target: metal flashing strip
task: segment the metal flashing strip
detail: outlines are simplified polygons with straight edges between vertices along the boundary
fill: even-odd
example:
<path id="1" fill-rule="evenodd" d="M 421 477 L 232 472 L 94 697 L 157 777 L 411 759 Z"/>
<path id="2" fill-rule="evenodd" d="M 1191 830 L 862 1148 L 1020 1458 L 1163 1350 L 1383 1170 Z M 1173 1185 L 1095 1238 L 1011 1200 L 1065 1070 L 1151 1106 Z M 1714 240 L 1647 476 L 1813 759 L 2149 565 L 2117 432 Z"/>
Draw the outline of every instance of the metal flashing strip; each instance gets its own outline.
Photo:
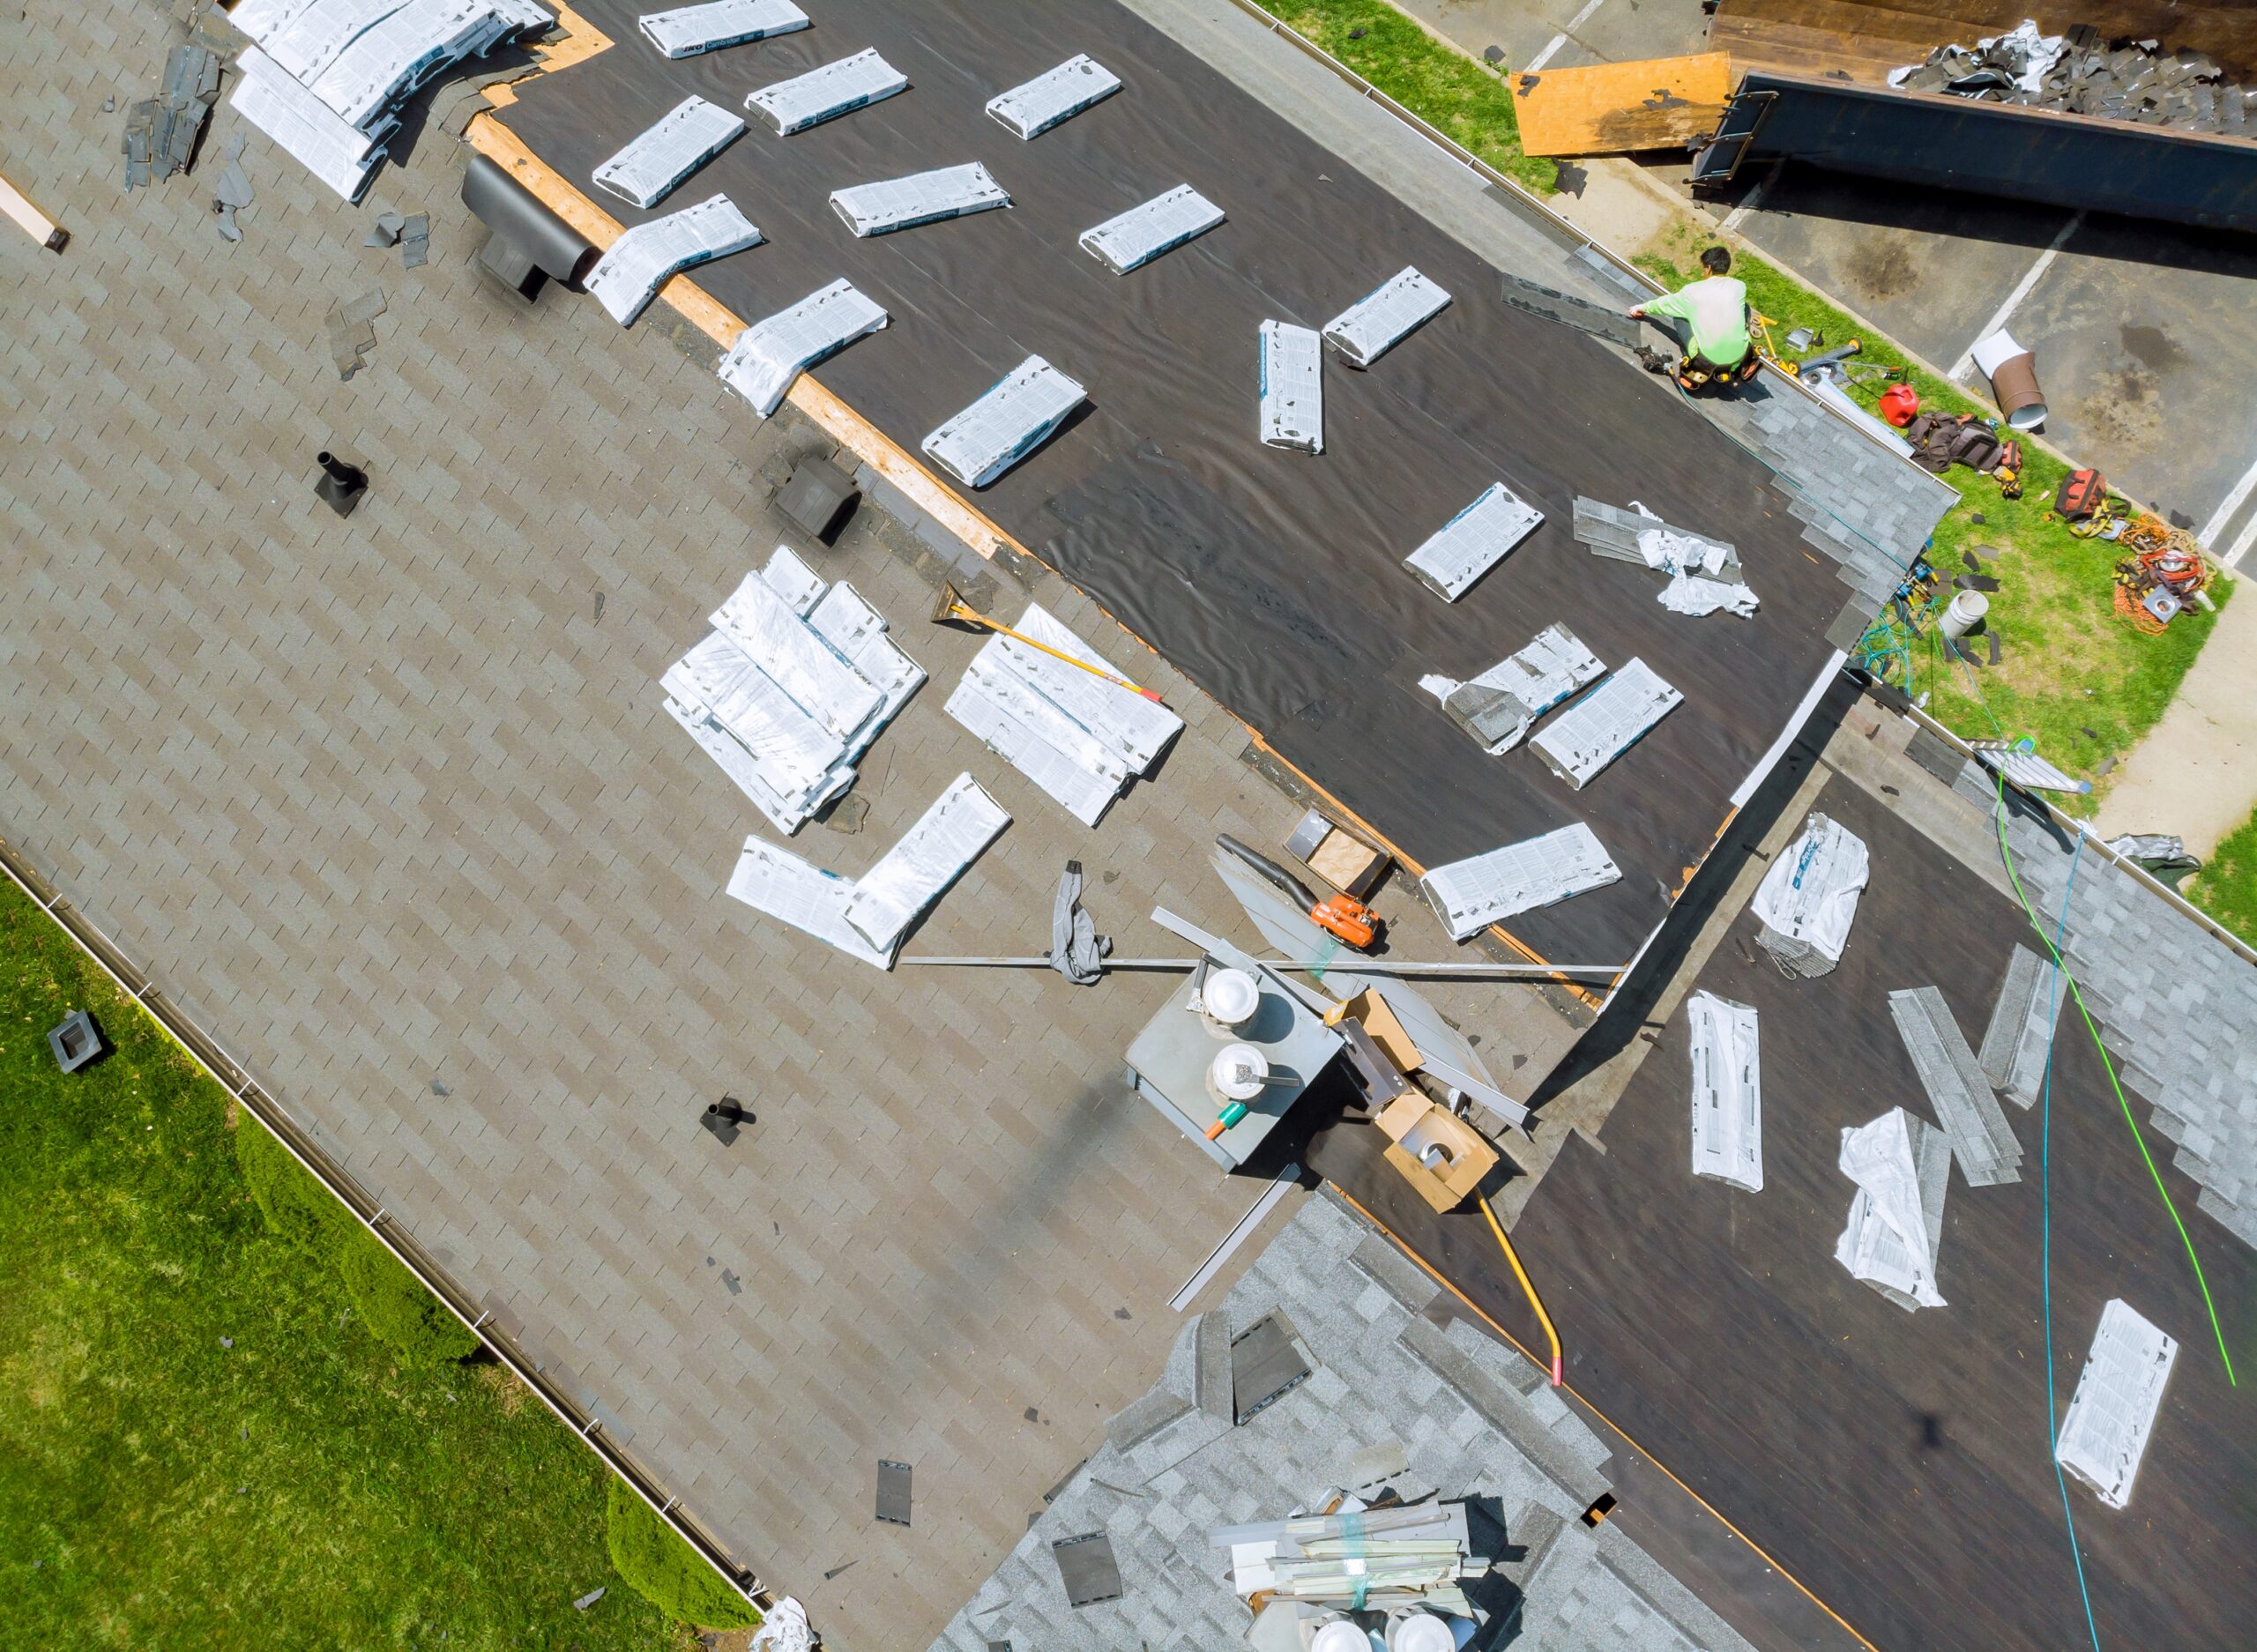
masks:
<path id="1" fill-rule="evenodd" d="M 909 81 L 873 48 L 751 93 L 745 100 L 746 110 L 759 112 L 776 125 L 778 135 L 792 135 L 860 109 L 908 89 Z"/>
<path id="2" fill-rule="evenodd" d="M 391 130 L 389 121 L 369 131 L 354 129 L 270 59 L 257 46 L 247 47 L 236 60 L 241 75 L 228 102 L 243 118 L 273 140 L 317 179 L 346 201 L 358 203 L 384 154 L 383 138 Z"/>
<path id="3" fill-rule="evenodd" d="M 1088 108 L 1121 88 L 1121 80 L 1085 55 L 1077 55 L 1039 76 L 994 97 L 985 107 L 988 115 L 1024 140 L 1030 140 Z"/>
<path id="4" fill-rule="evenodd" d="M 1758 1016 L 1754 1009 L 1702 991 L 1694 993 L 1687 1003 L 1692 1070 L 1691 1169 L 1695 1174 L 1723 1179 L 1754 1194 L 1763 1187 Z"/>
<path id="5" fill-rule="evenodd" d="M 1450 294 L 1416 269 L 1410 265 L 1323 326 L 1322 333 L 1352 367 L 1366 369 L 1405 337 L 1452 302 Z"/>
<path id="6" fill-rule="evenodd" d="M 1518 745 L 1543 713 L 1605 673 L 1602 662 L 1564 625 L 1554 624 L 1539 632 L 1528 644 L 1467 683 L 1438 675 L 1421 678 L 1421 686 L 1441 700 L 1445 711 L 1495 756 Z"/>
<path id="7" fill-rule="evenodd" d="M 652 45 L 669 59 L 680 59 L 805 29 L 810 26 L 807 14 L 790 0 L 712 0 L 709 3 L 638 17 L 638 28 Z"/>
<path id="8" fill-rule="evenodd" d="M 844 279 L 833 282 L 796 303 L 744 328 L 718 366 L 719 376 L 764 418 L 771 416 L 800 375 L 853 341 L 888 326 L 888 313 Z"/>
<path id="9" fill-rule="evenodd" d="M 843 188 L 830 195 L 830 205 L 859 239 L 1009 206 L 1011 198 L 980 163 L 967 163 L 892 179 Z"/>
<path id="10" fill-rule="evenodd" d="M 1085 400 L 1084 388 L 1039 356 L 1030 355 L 983 396 L 927 435 L 920 449 L 958 481 L 975 488 L 987 487 L 1039 446 Z"/>
<path id="11" fill-rule="evenodd" d="M 1260 323 L 1260 439 L 1264 444 L 1313 454 L 1322 453 L 1323 447 L 1322 354 L 1321 336 L 1315 330 L 1275 320 Z"/>
<path id="12" fill-rule="evenodd" d="M 1123 275 L 1186 243 L 1225 221 L 1224 212 L 1188 183 L 1175 187 L 1088 230 L 1078 238 L 1078 244 L 1118 275 Z"/>
<path id="13" fill-rule="evenodd" d="M 934 904 L 1011 822 L 1009 814 L 966 773 L 960 776 L 854 887 L 844 910 L 847 924 L 874 947 L 890 952 L 911 923 Z"/>
<path id="14" fill-rule="evenodd" d="M 2016 944 L 1978 1059 L 1987 1083 L 2026 1110 L 2035 1105 L 2041 1088 L 2054 1031 L 2054 987 L 2048 982 L 2047 965 L 2030 949 Z"/>
<path id="15" fill-rule="evenodd" d="M 760 244 L 763 234 L 724 194 L 717 194 L 698 204 L 626 229 L 604 254 L 587 279 L 586 285 L 614 320 L 622 326 L 631 325 L 666 282 L 680 272 Z"/>
<path id="16" fill-rule="evenodd" d="M 1453 602 L 1523 540 L 1544 519 L 1543 514 L 1501 483 L 1493 483 L 1419 547 L 1404 563 L 1420 580 L 1447 600 Z"/>
<path id="17" fill-rule="evenodd" d="M 600 188 L 644 210 L 651 209 L 689 176 L 745 132 L 744 121 L 719 107 L 693 94 L 593 170 L 592 182 Z"/>
<path id="18" fill-rule="evenodd" d="M 1634 658 L 1531 740 L 1531 749 L 1572 787 L 1580 790 L 1683 701 L 1684 696 L 1639 659 Z"/>
<path id="19" fill-rule="evenodd" d="M 1907 1311 L 1948 1306 L 1936 1288 L 1936 1266 L 1951 1159 L 1949 1145 L 1941 1131 L 1899 1106 L 1865 1126 L 1843 1129 L 1838 1167 L 1858 1187 L 1835 1251 L 1836 1259 L 1856 1277 Z"/>
<path id="20" fill-rule="evenodd" d="M 1970 1187 L 1985 1187 L 2019 1181 L 2021 1148 L 1939 989 L 1928 986 L 1890 993 L 1888 1008 Z"/>
<path id="21" fill-rule="evenodd" d="M 2103 1309 L 2099 1327 L 2058 1436 L 2054 1457 L 2063 1470 L 2089 1487 L 2108 1507 L 2127 1508 L 2179 1349 L 2178 1342 L 2119 1299 L 2110 1299 Z"/>
<path id="22" fill-rule="evenodd" d="M 1420 881 L 1421 889 L 1454 939 L 1463 941 L 1493 923 L 1619 881 L 1620 873 L 1588 825 L 1579 822 L 1538 837 L 1429 870 Z"/>

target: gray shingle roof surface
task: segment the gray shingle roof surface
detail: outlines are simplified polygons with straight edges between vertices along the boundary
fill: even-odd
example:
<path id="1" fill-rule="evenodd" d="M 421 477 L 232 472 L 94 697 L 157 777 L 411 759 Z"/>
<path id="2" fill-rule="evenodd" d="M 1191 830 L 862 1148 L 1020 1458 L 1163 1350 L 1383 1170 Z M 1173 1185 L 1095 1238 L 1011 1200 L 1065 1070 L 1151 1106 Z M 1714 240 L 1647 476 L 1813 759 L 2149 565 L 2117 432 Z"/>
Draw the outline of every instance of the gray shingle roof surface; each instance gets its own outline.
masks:
<path id="1" fill-rule="evenodd" d="M 992 1641 L 1047 1652 L 1110 1652 L 1142 1645 L 1155 1652 L 1210 1652 L 1243 1643 L 1250 1617 L 1229 1587 L 1227 1553 L 1207 1545 L 1210 1528 L 1283 1516 L 1352 1482 L 1351 1462 L 1369 1447 L 1398 1445 L 1409 1467 L 1387 1481 L 1406 1495 L 1495 1499 L 1511 1543 L 1530 1553 L 1504 1570 L 1524 1590 L 1516 1652 L 1749 1652 L 1746 1642 L 1613 1526 L 1586 1529 L 1578 1515 L 1605 1485 L 1608 1447 L 1561 1400 L 1530 1361 L 1460 1321 L 1444 1327 L 1423 1316 L 1436 1287 L 1360 1219 L 1322 1195 L 1310 1200 L 1250 1267 L 1220 1307 L 1187 1325 L 1152 1395 L 1121 1414 L 1104 1447 L 1076 1474 L 935 1644 L 935 1652 L 984 1652 Z M 1241 1426 L 1231 1427 L 1198 1404 L 1198 1346 L 1226 1326 L 1240 1328 L 1282 1309 L 1314 1367 L 1310 1378 Z M 1068 1604 L 1051 1544 L 1095 1531 L 1108 1536 L 1124 1582 L 1121 1599 L 1076 1609 Z"/>

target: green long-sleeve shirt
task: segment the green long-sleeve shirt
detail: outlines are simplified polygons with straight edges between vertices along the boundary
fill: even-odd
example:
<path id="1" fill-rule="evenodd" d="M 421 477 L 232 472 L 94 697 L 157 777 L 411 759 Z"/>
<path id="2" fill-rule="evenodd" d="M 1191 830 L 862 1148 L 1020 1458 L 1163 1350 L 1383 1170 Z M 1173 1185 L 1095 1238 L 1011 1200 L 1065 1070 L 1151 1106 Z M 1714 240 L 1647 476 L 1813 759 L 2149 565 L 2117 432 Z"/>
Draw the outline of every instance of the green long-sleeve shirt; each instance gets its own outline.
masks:
<path id="1" fill-rule="evenodd" d="M 1672 317 L 1687 321 L 1690 331 L 1689 353 L 1719 367 L 1732 367 L 1745 359 L 1751 344 L 1746 319 L 1746 284 L 1736 279 L 1720 275 L 1694 282 L 1676 293 L 1645 303 L 1642 308 L 1647 316 Z"/>

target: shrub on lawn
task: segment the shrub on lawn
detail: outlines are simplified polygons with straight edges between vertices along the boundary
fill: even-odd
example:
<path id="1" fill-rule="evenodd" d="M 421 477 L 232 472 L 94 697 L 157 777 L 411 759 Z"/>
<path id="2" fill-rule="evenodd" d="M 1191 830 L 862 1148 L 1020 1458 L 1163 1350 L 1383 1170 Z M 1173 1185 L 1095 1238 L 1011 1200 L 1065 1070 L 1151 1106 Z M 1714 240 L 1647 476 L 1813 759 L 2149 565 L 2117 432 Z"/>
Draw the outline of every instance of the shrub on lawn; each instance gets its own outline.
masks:
<path id="1" fill-rule="evenodd" d="M 325 1261 L 334 1261 L 354 1221 L 325 1188 L 304 1170 L 264 1126 L 246 1114 L 234 1130 L 235 1153 L 250 1192 L 272 1228 L 289 1243 Z"/>
<path id="2" fill-rule="evenodd" d="M 607 1536 L 613 1565 L 622 1580 L 669 1616 L 699 1628 L 718 1629 L 755 1626 L 762 1621 L 760 1612 L 725 1583 L 704 1560 L 637 1495 L 615 1477 L 608 1486 Z"/>
<path id="3" fill-rule="evenodd" d="M 343 1237 L 335 1261 L 363 1325 L 406 1365 L 431 1366 L 462 1358 L 480 1346 L 480 1339 L 459 1321 L 377 1239 L 357 1225 Z"/>

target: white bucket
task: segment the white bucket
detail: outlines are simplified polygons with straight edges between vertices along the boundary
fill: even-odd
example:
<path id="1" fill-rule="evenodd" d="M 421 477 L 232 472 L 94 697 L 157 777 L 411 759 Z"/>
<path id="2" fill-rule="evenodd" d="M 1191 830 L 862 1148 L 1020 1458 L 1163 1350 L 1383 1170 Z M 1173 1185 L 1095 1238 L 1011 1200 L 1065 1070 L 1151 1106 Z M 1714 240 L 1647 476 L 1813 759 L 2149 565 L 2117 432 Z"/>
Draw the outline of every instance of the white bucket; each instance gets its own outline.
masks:
<path id="1" fill-rule="evenodd" d="M 1224 1047 L 1210 1062 L 1209 1083 L 1218 1097 L 1225 1101 L 1250 1102 L 1261 1094 L 1269 1074 L 1269 1062 L 1261 1051 L 1249 1044 L 1235 1043 Z"/>
<path id="2" fill-rule="evenodd" d="M 1994 376 L 1999 366 L 2013 356 L 2030 353 L 2007 331 L 2000 330 L 1978 341 L 1971 346 L 1970 353 L 1974 363 L 1987 377 Z"/>
<path id="3" fill-rule="evenodd" d="M 1955 593 L 1940 622 L 1940 632 L 1946 638 L 1955 639 L 1963 637 L 1986 616 L 1988 606 L 1987 596 L 1980 592 L 1963 590 Z"/>
<path id="4" fill-rule="evenodd" d="M 1253 1017 L 1260 1007 L 1260 987 L 1249 973 L 1237 969 L 1227 968 L 1210 972 L 1202 992 L 1203 1007 L 1208 1017 L 1225 1027 L 1238 1028 Z"/>
<path id="5" fill-rule="evenodd" d="M 1423 1611 L 1407 1611 L 1392 1618 L 1386 1633 L 1387 1652 L 1456 1652 L 1458 1643 L 1450 1624 L 1442 1618 Z"/>

